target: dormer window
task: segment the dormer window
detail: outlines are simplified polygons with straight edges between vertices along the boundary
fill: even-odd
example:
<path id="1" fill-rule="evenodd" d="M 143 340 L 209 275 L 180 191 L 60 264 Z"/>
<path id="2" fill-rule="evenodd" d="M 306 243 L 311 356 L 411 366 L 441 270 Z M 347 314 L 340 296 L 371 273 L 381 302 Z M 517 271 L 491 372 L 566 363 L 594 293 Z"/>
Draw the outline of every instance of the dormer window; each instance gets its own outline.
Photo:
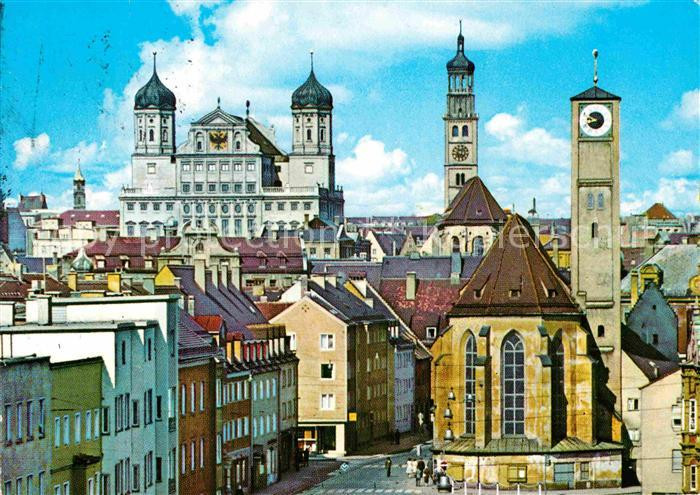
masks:
<path id="1" fill-rule="evenodd" d="M 547 292 L 548 298 L 552 298 L 556 297 L 557 293 L 556 289 L 548 289 Z"/>
<path id="2" fill-rule="evenodd" d="M 436 339 L 437 329 L 436 327 L 426 327 L 426 337 L 429 339 Z"/>
<path id="3" fill-rule="evenodd" d="M 510 297 L 513 298 L 519 298 L 521 294 L 521 290 L 519 289 L 511 289 L 510 292 Z"/>
<path id="4" fill-rule="evenodd" d="M 482 295 L 482 289 L 480 288 L 474 290 L 474 295 L 475 299 L 481 299 Z"/>

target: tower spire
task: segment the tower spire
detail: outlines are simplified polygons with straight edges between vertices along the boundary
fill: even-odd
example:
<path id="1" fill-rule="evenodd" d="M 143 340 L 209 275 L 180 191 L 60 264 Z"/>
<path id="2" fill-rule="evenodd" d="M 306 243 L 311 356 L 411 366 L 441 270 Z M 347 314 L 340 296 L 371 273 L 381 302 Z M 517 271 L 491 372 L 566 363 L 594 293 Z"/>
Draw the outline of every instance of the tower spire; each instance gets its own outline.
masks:
<path id="1" fill-rule="evenodd" d="M 153 58 L 153 72 L 156 73 L 156 60 L 157 52 L 153 51 L 155 52 L 152 52 Z"/>
<path id="2" fill-rule="evenodd" d="M 457 42 L 458 42 L 457 51 L 459 53 L 465 54 L 464 53 L 464 37 L 462 33 L 462 19 L 460 19 L 459 22 L 459 32 Z"/>
<path id="3" fill-rule="evenodd" d="M 313 58 L 314 52 L 312 51 L 314 50 L 310 51 L 310 63 L 311 71 L 312 73 L 314 69 L 313 62 Z"/>
<path id="4" fill-rule="evenodd" d="M 593 80 L 594 84 L 597 88 L 598 78 L 597 62 L 598 54 L 598 50 L 594 49 L 592 53 L 594 60 L 594 75 Z"/>

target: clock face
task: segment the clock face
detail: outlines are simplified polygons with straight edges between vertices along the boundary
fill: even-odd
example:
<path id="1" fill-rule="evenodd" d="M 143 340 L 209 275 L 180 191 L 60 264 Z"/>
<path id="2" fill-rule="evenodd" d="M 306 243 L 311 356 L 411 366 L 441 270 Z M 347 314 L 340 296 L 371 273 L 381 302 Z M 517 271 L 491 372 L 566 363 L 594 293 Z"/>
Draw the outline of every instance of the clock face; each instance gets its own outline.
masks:
<path id="1" fill-rule="evenodd" d="M 213 131 L 209 133 L 210 142 L 214 150 L 225 150 L 227 143 L 228 133 L 224 131 Z"/>
<path id="2" fill-rule="evenodd" d="M 462 162 L 468 158 L 469 154 L 469 150 L 466 145 L 461 144 L 453 147 L 451 154 L 453 159 L 457 161 Z"/>
<path id="3" fill-rule="evenodd" d="M 612 116 L 609 106 L 601 104 L 591 104 L 583 107 L 580 111 L 579 122 L 581 135 L 595 138 L 608 136 L 610 132 L 612 124 Z"/>

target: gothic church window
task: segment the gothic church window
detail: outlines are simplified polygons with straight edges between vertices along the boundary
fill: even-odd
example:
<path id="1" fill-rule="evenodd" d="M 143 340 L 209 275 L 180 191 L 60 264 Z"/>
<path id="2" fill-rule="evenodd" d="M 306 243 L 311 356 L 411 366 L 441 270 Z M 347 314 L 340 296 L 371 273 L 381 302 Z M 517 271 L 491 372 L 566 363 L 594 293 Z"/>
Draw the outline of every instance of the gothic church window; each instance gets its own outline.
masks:
<path id="1" fill-rule="evenodd" d="M 524 435 L 525 417 L 525 381 L 524 348 L 522 341 L 516 332 L 512 330 L 503 341 L 502 350 L 502 387 L 503 435 Z"/>
<path id="2" fill-rule="evenodd" d="M 472 244 L 472 255 L 475 256 L 483 256 L 484 246 L 483 237 L 479 236 L 478 236 L 473 239 Z"/>
<path id="3" fill-rule="evenodd" d="M 453 137 L 457 137 L 459 136 L 459 132 L 458 125 L 457 127 L 456 125 L 452 127 L 452 135 Z"/>
<path id="4" fill-rule="evenodd" d="M 465 354 L 465 434 L 472 435 L 475 433 L 475 406 L 476 380 L 475 376 L 477 351 L 476 350 L 476 344 L 474 336 L 470 333 L 466 343 Z"/>
<path id="5" fill-rule="evenodd" d="M 597 208 L 599 209 L 603 209 L 604 205 L 604 200 L 603 193 L 598 193 L 597 200 Z"/>
<path id="6" fill-rule="evenodd" d="M 588 193 L 587 198 L 587 208 L 589 209 L 593 209 L 594 207 L 594 197 L 592 193 Z"/>
<path id="7" fill-rule="evenodd" d="M 462 128 L 462 137 L 467 137 L 468 135 L 468 127 L 467 125 L 463 125 Z"/>
<path id="8" fill-rule="evenodd" d="M 593 222 L 591 225 L 591 237 L 592 239 L 596 239 L 598 236 L 598 226 L 597 222 Z"/>
<path id="9" fill-rule="evenodd" d="M 460 251 L 460 245 L 459 238 L 455 236 L 453 236 L 452 239 L 452 252 L 455 253 L 459 253 Z"/>
<path id="10" fill-rule="evenodd" d="M 552 410 L 553 440 L 558 441 L 566 437 L 567 429 L 567 402 L 565 392 L 565 377 L 564 348 L 561 335 L 560 333 L 552 343 L 553 354 L 552 371 L 552 399 L 553 405 Z"/>

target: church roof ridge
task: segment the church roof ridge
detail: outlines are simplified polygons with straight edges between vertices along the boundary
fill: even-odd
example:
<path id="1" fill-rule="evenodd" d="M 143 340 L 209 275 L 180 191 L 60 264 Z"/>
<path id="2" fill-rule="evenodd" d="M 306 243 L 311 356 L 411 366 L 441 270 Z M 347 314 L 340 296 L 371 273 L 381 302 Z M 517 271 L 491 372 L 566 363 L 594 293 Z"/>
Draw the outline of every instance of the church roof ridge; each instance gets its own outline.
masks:
<path id="1" fill-rule="evenodd" d="M 439 223 L 440 226 L 446 225 L 483 224 L 505 223 L 507 219 L 506 214 L 481 179 L 477 176 L 471 178 L 465 183 L 449 205 Z"/>

